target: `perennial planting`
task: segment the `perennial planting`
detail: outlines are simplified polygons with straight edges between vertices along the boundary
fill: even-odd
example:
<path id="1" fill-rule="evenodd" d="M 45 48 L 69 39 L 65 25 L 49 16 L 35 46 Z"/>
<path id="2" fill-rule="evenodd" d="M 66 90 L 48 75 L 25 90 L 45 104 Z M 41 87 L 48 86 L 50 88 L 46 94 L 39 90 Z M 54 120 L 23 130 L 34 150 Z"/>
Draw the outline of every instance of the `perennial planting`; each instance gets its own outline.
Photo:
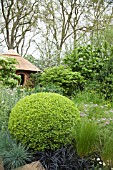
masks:
<path id="1" fill-rule="evenodd" d="M 31 80 L 35 81 L 35 87 L 30 88 L 28 85 L 26 88 L 16 86 L 18 87 L 13 88 L 6 83 L 5 87 L 2 86 L 6 80 L 1 79 L 2 83 L 0 90 L 0 156 L 3 161 L 5 170 L 10 170 L 31 162 L 39 160 L 46 170 L 76 170 L 95 170 L 99 169 L 106 170 L 112 169 L 113 165 L 113 111 L 112 72 L 113 68 L 110 62 L 112 59 L 112 49 L 94 48 L 91 46 L 78 48 L 65 58 L 63 66 L 54 67 L 48 69 L 40 75 L 31 78 Z M 103 56 L 100 60 L 99 56 Z"/>

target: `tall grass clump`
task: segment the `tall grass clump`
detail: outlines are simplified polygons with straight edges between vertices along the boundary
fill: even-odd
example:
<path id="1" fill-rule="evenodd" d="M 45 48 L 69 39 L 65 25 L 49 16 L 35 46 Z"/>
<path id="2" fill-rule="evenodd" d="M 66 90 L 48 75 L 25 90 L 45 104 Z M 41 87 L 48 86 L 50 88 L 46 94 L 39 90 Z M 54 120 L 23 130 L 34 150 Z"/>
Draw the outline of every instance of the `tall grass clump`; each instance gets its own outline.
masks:
<path id="1" fill-rule="evenodd" d="M 104 127 L 103 128 L 103 133 L 101 135 L 101 148 L 100 146 L 101 150 L 101 155 L 102 159 L 110 169 L 111 168 L 113 167 L 113 133 L 112 135 L 113 127 L 113 122 L 112 122 L 108 124 Z"/>
<path id="2" fill-rule="evenodd" d="M 88 156 L 88 155 L 93 153 L 97 151 L 98 151 L 99 141 L 99 128 L 97 124 L 95 122 L 91 121 L 90 121 L 86 118 L 83 119 L 82 118 L 79 125 L 78 123 L 77 130 L 76 129 L 75 134 L 73 130 L 73 134 L 75 138 L 77 151 L 78 155 L 80 155 L 82 157 Z"/>

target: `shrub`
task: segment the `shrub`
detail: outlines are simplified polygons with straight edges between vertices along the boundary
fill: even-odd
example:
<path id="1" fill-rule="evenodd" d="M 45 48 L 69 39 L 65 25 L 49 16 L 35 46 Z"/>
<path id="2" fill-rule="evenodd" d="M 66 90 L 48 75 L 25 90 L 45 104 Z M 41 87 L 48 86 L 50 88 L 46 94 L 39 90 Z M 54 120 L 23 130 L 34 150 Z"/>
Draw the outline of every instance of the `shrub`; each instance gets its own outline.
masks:
<path id="1" fill-rule="evenodd" d="M 17 63 L 16 59 L 6 57 L 2 57 L 1 55 L 0 60 L 0 83 L 4 86 L 14 87 L 18 85 L 18 81 L 20 80 L 20 76 L 16 75 L 15 73 L 16 69 L 15 64 L 17 64 Z"/>
<path id="2" fill-rule="evenodd" d="M 102 69 L 100 74 L 98 76 L 97 74 L 96 81 L 98 81 L 97 85 L 94 87 L 96 88 L 102 93 L 106 100 L 107 99 L 112 99 L 113 93 L 113 54 L 111 54 L 111 56 L 109 58 L 108 62 L 105 63 Z M 98 84 L 98 88 L 97 86 Z"/>
<path id="3" fill-rule="evenodd" d="M 99 93 L 104 96 L 105 99 L 112 99 L 113 89 L 113 47 L 111 47 L 107 46 L 107 42 L 102 45 L 97 47 L 95 46 L 88 45 L 79 47 L 73 50 L 71 54 L 67 54 L 64 59 L 64 63 L 69 67 L 71 68 L 73 72 L 77 71 L 78 72 L 83 76 L 86 81 L 85 86 L 86 84 L 85 88 L 86 88 L 97 91 L 97 93 Z"/>
<path id="4" fill-rule="evenodd" d="M 54 66 L 56 67 L 49 68 L 45 70 L 46 71 L 42 73 L 40 77 L 40 84 L 43 86 L 47 85 L 48 83 L 52 83 L 56 85 L 57 86 L 59 86 L 62 90 L 63 88 L 63 93 L 69 96 L 71 96 L 74 92 L 75 91 L 79 88 L 82 89 L 84 85 L 85 82 L 83 77 L 82 77 L 80 73 L 76 72 L 74 72 L 69 68 L 64 67 L 66 66 Z"/>
<path id="5" fill-rule="evenodd" d="M 106 62 L 109 58 L 110 52 L 108 52 L 108 48 L 107 50 L 104 46 L 97 47 L 89 45 L 85 46 L 82 46 L 77 48 L 73 50 L 71 54 L 66 55 L 64 59 L 64 63 L 69 66 L 72 70 L 72 71 L 76 71 L 81 73 L 81 74 L 85 79 L 86 80 L 88 79 L 93 80 L 94 77 L 98 75 L 96 74 L 100 74 L 101 70 Z"/>
<path id="6" fill-rule="evenodd" d="M 76 124 L 79 119 L 79 112 L 74 103 L 69 99 L 65 97 L 55 93 L 51 93 L 41 92 L 42 93 L 33 94 L 22 99 L 14 106 L 10 115 L 9 122 L 9 129 L 14 138 L 21 142 L 30 148 L 36 150 L 52 149 L 59 148 L 63 145 L 70 143 L 72 139 L 71 138 L 71 131 L 72 129 Z"/>

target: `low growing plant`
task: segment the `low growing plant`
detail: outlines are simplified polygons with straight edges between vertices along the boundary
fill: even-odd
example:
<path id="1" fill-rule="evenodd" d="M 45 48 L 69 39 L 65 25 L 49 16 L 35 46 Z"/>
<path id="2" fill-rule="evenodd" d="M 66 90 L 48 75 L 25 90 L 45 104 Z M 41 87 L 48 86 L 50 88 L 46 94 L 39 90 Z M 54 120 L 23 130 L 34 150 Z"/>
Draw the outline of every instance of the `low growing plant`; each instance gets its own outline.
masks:
<path id="1" fill-rule="evenodd" d="M 94 161 L 93 157 L 87 158 L 89 157 L 84 158 L 80 158 L 80 157 L 77 153 L 74 147 L 70 145 L 67 145 L 67 146 L 59 148 L 59 149 L 52 151 L 54 150 L 48 150 L 41 152 L 37 152 L 34 154 L 35 160 L 40 160 L 40 161 L 46 170 L 93 170 L 95 161 Z"/>
<path id="2" fill-rule="evenodd" d="M 10 150 L 4 152 L 2 155 L 4 166 L 6 170 L 11 170 L 19 167 L 22 166 L 31 161 L 31 157 L 28 151 L 25 147 L 20 144 L 16 145 L 18 144 L 14 144 Z"/>
<path id="3" fill-rule="evenodd" d="M 8 131 L 1 131 L 0 134 L 0 157 L 2 158 L 5 169 L 6 170 L 11 170 L 19 167 L 26 164 L 27 162 L 31 161 L 31 156 L 27 149 L 19 143 L 17 144 L 18 143 L 14 140 L 13 140 Z"/>

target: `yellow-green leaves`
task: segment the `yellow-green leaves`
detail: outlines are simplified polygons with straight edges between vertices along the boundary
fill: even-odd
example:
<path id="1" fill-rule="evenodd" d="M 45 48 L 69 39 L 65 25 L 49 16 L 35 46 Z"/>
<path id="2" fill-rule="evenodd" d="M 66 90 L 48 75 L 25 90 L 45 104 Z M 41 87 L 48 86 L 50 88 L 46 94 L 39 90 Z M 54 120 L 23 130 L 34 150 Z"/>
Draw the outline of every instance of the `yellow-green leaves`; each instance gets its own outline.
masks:
<path id="1" fill-rule="evenodd" d="M 9 120 L 9 128 L 10 132 L 14 137 L 15 138 L 30 148 L 37 150 L 51 149 L 60 148 L 60 146 L 65 145 L 71 143 L 72 138 L 71 140 L 72 135 L 71 133 L 72 129 L 77 123 L 80 118 L 79 112 L 74 103 L 69 99 L 65 97 L 55 93 L 50 93 L 40 92 L 42 93 L 33 94 L 22 99 L 18 102 L 12 110 Z"/>

